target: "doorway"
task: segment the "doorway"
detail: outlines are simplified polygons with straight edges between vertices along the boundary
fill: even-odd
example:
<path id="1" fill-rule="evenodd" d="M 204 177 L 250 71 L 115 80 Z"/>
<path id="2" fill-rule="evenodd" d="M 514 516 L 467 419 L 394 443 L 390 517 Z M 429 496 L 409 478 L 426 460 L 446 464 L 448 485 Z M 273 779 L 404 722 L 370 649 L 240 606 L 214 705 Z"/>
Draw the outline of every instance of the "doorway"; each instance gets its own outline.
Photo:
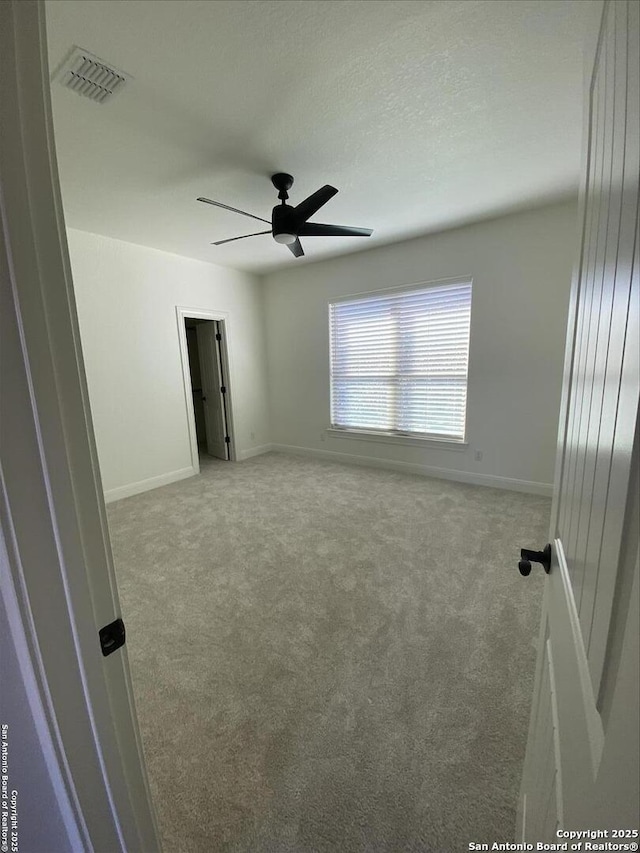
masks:
<path id="1" fill-rule="evenodd" d="M 185 387 L 185 398 L 193 467 L 199 472 L 201 462 L 213 458 L 229 462 L 235 459 L 231 410 L 231 401 L 225 319 L 208 312 L 178 309 L 179 334 Z"/>

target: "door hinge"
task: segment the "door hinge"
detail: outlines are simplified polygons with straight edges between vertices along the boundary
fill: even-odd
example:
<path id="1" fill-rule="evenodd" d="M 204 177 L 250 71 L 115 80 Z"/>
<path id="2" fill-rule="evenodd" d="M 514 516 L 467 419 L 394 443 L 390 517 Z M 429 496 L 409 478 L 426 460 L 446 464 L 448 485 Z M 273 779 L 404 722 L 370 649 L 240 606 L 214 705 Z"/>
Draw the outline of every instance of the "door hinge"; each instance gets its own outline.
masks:
<path id="1" fill-rule="evenodd" d="M 225 436 L 225 443 L 229 444 L 230 442 L 230 438 L 229 436 Z"/>
<path id="2" fill-rule="evenodd" d="M 221 386 L 220 390 L 222 394 L 226 394 L 226 388 L 225 386 Z"/>
<path id="3" fill-rule="evenodd" d="M 220 333 L 216 333 L 216 341 L 221 341 L 221 335 Z"/>
<path id="4" fill-rule="evenodd" d="M 107 656 L 125 644 L 126 634 L 124 622 L 119 618 L 99 630 L 99 638 L 103 656 Z"/>

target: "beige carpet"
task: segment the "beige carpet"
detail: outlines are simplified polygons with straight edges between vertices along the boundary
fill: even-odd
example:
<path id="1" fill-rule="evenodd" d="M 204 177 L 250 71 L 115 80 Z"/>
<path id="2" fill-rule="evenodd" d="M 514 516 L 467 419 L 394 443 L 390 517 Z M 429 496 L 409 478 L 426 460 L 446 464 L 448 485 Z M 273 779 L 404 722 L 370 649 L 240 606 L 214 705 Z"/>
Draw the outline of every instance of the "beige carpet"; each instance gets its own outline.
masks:
<path id="1" fill-rule="evenodd" d="M 165 851 L 269 853 L 382 853 L 386 851 L 465 851 L 470 841 L 514 840 L 515 810 L 526 739 L 543 571 L 521 579 L 517 569 L 519 547 L 546 543 L 550 502 L 544 498 L 383 471 L 345 466 L 272 453 L 238 464 L 213 461 L 196 477 L 110 505 L 109 518 L 142 734 Z"/>

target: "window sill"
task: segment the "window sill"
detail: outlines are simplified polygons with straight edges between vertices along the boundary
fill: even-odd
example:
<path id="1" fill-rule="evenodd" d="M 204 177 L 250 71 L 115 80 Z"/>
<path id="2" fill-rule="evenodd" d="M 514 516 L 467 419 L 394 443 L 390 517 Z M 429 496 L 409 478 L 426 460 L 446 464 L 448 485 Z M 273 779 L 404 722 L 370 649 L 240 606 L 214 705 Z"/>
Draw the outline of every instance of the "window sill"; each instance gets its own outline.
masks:
<path id="1" fill-rule="evenodd" d="M 330 437 L 361 440 L 400 445 L 458 451 L 463 451 L 467 449 L 468 443 L 464 441 L 424 436 L 415 436 L 387 433 L 381 433 L 363 430 L 349 429 L 327 428 L 326 432 Z"/>

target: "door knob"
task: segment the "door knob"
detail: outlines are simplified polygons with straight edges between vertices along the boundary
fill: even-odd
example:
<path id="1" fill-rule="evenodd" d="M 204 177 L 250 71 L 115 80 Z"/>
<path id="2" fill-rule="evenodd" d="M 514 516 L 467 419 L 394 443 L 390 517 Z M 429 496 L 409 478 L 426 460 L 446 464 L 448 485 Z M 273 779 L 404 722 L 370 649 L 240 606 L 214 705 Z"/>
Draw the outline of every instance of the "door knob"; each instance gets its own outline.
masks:
<path id="1" fill-rule="evenodd" d="M 541 564 L 548 575 L 551 569 L 551 546 L 548 542 L 542 551 L 535 551 L 527 549 L 521 549 L 521 558 L 518 564 L 519 572 L 524 576 L 528 576 L 531 571 L 531 562 L 537 562 Z"/>

